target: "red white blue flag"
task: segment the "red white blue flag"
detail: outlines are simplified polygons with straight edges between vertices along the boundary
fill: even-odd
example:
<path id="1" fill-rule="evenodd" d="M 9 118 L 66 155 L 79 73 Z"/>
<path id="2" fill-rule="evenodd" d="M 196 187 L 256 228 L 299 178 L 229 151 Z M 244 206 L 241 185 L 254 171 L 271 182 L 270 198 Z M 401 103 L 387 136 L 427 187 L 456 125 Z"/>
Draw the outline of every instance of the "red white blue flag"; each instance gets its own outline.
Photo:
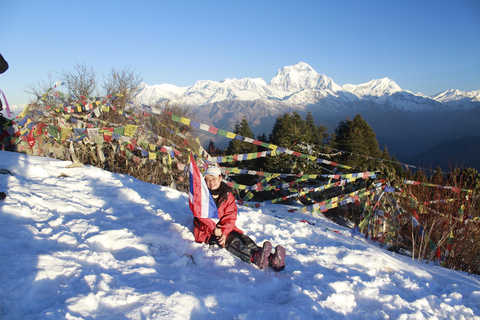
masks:
<path id="1" fill-rule="evenodd" d="M 190 171 L 190 179 L 189 202 L 190 208 L 193 213 L 194 217 L 203 218 L 213 218 L 218 219 L 218 211 L 214 200 L 197 165 L 196 164 L 192 154 L 190 156 L 189 173 Z"/>

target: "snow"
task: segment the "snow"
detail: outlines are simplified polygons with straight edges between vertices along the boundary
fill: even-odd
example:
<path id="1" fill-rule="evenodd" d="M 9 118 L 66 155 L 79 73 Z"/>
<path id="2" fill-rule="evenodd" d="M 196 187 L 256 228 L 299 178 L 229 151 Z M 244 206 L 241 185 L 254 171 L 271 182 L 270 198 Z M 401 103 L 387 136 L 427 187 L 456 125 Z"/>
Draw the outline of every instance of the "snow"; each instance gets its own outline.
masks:
<path id="1" fill-rule="evenodd" d="M 188 195 L 170 188 L 145 183 L 126 175 L 115 174 L 90 166 L 75 167 L 69 162 L 2 151 L 0 155 L 0 168 L 9 170 L 12 174 L 0 175 L 0 190 L 9 194 L 0 204 L 0 318 L 9 319 L 480 319 L 480 277 L 443 268 L 434 263 L 428 264 L 388 251 L 360 235 L 355 235 L 322 216 L 287 212 L 291 206 L 275 204 L 254 208 L 239 206 L 238 226 L 260 245 L 265 240 L 284 245 L 287 252 L 286 269 L 278 274 L 271 269 L 261 270 L 234 257 L 225 250 L 194 242 L 192 216 L 188 204 Z M 305 224 L 301 219 L 309 220 L 316 225 Z"/>
<path id="2" fill-rule="evenodd" d="M 434 100 L 444 103 L 453 102 L 464 99 L 471 101 L 480 101 L 480 90 L 474 91 L 466 91 L 464 92 L 457 89 L 451 89 L 446 91 L 445 91 L 438 94 L 433 97 Z"/>
<path id="3" fill-rule="evenodd" d="M 301 62 L 294 65 L 285 67 L 279 70 L 276 76 L 270 82 L 269 86 L 273 91 L 277 92 L 277 97 L 280 98 L 283 96 L 289 95 L 296 92 L 308 89 L 321 89 L 330 90 L 334 92 L 341 90 L 341 87 L 334 83 L 333 80 L 323 75 L 319 74 L 309 65 L 303 62 Z"/>
<path id="4" fill-rule="evenodd" d="M 360 98 L 369 97 L 380 97 L 392 95 L 392 94 L 403 91 L 394 81 L 387 78 L 382 78 L 384 79 L 372 80 L 363 84 L 357 85 L 345 84 L 342 88 L 346 91 L 352 93 L 356 95 Z"/>
<path id="5" fill-rule="evenodd" d="M 268 84 L 262 78 L 226 79 L 221 81 L 201 80 L 188 87 L 179 87 L 164 84 L 153 86 L 144 85 L 137 96 L 137 103 L 152 104 L 163 99 L 173 101 L 190 106 L 200 107 L 217 102 L 228 101 L 260 101 L 268 108 L 273 100 L 289 108 L 294 107 L 301 109 L 310 104 L 314 104 L 327 99 L 335 101 L 339 104 L 364 100 L 370 100 L 381 104 L 385 103 L 400 110 L 416 112 L 428 111 L 467 110 L 477 107 L 480 100 L 480 91 L 463 92 L 458 90 L 448 90 L 431 97 L 422 94 L 404 90 L 389 78 L 374 79 L 366 83 L 356 85 L 348 84 L 341 86 L 325 75 L 317 73 L 311 66 L 304 62 L 300 62 L 294 65 L 281 68 Z"/>

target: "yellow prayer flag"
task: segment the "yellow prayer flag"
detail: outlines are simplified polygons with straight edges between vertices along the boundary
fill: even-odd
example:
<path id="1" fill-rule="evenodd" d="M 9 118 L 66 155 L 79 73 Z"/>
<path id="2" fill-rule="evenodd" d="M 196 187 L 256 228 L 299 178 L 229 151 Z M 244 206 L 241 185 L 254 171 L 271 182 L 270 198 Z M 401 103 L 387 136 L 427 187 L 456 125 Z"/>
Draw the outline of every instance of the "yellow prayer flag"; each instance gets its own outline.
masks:
<path id="1" fill-rule="evenodd" d="M 151 152 L 155 152 L 156 150 L 156 145 L 154 144 L 149 144 L 149 148 Z"/>
<path id="2" fill-rule="evenodd" d="M 61 130 L 61 140 L 66 140 L 66 139 L 71 131 L 72 131 L 72 128 L 68 127 L 62 127 Z"/>
<path id="3" fill-rule="evenodd" d="M 31 106 L 29 103 L 24 109 L 17 117 L 17 118 L 22 119 L 23 119 L 23 118 L 28 112 Z"/>
<path id="4" fill-rule="evenodd" d="M 137 125 L 133 125 L 127 124 L 125 127 L 124 131 L 124 135 L 127 136 L 132 137 L 137 129 L 138 127 Z"/>
<path id="5" fill-rule="evenodd" d="M 105 112 L 109 112 L 110 111 L 110 107 L 108 106 L 102 105 L 102 111 Z"/>
<path id="6" fill-rule="evenodd" d="M 189 125 L 191 121 L 192 120 L 182 117 L 180 119 L 180 123 L 187 125 Z"/>
<path id="7" fill-rule="evenodd" d="M 149 152 L 149 159 L 152 160 L 156 160 L 156 153 L 152 152 Z"/>
<path id="8" fill-rule="evenodd" d="M 360 230 L 364 229 L 367 224 L 367 222 L 368 222 L 366 218 L 358 225 Z"/>
<path id="9" fill-rule="evenodd" d="M 227 133 L 226 137 L 232 139 L 234 139 L 236 135 L 236 134 L 231 132 L 227 132 Z"/>

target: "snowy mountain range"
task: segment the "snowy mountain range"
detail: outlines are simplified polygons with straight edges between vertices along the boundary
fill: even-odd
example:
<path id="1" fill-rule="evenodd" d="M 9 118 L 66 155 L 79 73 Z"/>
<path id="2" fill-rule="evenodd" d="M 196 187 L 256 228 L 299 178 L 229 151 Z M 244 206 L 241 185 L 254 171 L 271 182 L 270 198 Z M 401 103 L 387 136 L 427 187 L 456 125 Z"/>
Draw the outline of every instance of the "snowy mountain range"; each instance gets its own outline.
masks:
<path id="1" fill-rule="evenodd" d="M 189 107 L 195 115 L 195 120 L 232 132 L 236 122 L 246 116 L 255 135 L 270 133 L 276 118 L 283 113 L 295 111 L 304 116 L 311 111 L 317 124 L 326 126 L 329 132 L 333 132 L 340 122 L 359 114 L 368 122 L 376 134 L 381 148 L 387 143 L 389 151 L 399 159 L 411 157 L 437 145 L 452 141 L 465 136 L 480 136 L 480 90 L 465 92 L 453 89 L 431 96 L 404 90 L 389 78 L 378 79 L 356 85 L 351 84 L 339 85 L 325 75 L 317 73 L 308 63 L 301 62 L 294 65 L 281 68 L 268 85 L 262 78 L 226 79 L 219 81 L 201 80 L 189 87 L 180 87 L 170 84 L 150 85 L 142 84 L 135 103 L 151 105 L 167 100 L 173 103 Z M 202 137 L 207 143 L 211 138 L 219 147 L 225 147 L 229 141 L 214 136 Z"/>
<path id="2" fill-rule="evenodd" d="M 474 102 L 480 102 L 480 91 L 463 92 L 458 90 L 448 90 L 432 97 L 402 89 L 392 80 L 388 78 L 379 79 L 356 85 L 348 84 L 341 86 L 325 75 L 317 73 L 311 66 L 303 62 L 294 65 L 281 68 L 268 85 L 262 78 L 226 79 L 219 81 L 201 80 L 188 87 L 179 87 L 169 84 L 154 85 L 150 86 L 143 83 L 136 101 L 146 104 L 150 104 L 167 99 L 184 105 L 202 107 L 214 103 L 226 101 L 261 101 L 267 105 L 274 106 L 280 104 L 301 108 L 308 105 L 315 104 L 326 99 L 336 103 L 362 101 L 369 100 L 378 103 L 385 103 L 400 110 L 417 112 L 434 110 L 441 111 L 452 109 L 469 110 L 475 107 Z"/>

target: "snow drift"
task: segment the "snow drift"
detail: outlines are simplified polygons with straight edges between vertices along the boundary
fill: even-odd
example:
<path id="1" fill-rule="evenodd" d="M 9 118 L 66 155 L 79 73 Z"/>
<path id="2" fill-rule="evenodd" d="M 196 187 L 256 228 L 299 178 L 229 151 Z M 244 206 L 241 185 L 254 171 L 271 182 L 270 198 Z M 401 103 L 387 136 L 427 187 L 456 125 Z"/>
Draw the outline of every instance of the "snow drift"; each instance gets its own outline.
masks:
<path id="1" fill-rule="evenodd" d="M 270 205 L 256 209 L 239 207 L 238 226 L 259 243 L 268 240 L 275 244 L 283 244 L 287 250 L 286 269 L 278 274 L 271 269 L 261 270 L 234 257 L 224 250 L 194 243 L 192 217 L 188 204 L 188 195 L 169 188 L 145 183 L 125 175 L 114 174 L 94 167 L 69 167 L 70 162 L 0 151 L 0 168 L 7 169 L 0 177 L 0 190 L 9 194 L 0 204 L 0 319 L 393 319 L 480 319 L 480 279 L 471 275 L 412 260 L 408 257 L 389 252 L 368 240 L 334 224 L 323 216 L 312 216 L 288 212 L 285 205 Z M 316 225 L 304 223 L 302 218 Z"/>

